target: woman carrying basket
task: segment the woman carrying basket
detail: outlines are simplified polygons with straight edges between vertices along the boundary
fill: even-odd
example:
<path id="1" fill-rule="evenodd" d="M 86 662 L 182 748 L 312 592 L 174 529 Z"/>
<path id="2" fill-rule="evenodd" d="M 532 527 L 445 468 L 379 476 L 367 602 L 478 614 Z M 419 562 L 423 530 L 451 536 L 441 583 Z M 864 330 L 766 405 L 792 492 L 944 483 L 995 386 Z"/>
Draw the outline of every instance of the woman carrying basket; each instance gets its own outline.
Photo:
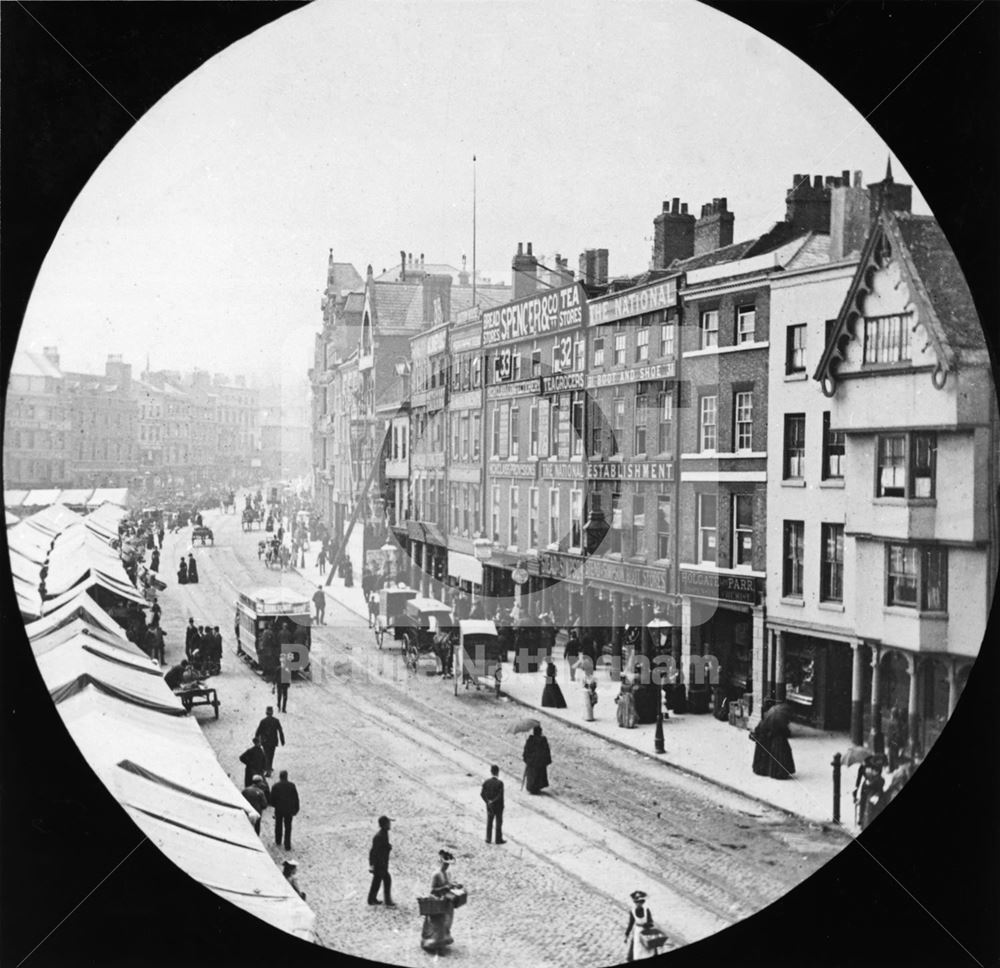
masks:
<path id="1" fill-rule="evenodd" d="M 632 904 L 625 936 L 626 954 L 625 961 L 630 962 L 653 957 L 660 953 L 667 940 L 666 935 L 656 927 L 646 901 L 647 895 L 641 891 L 635 891 L 630 896 Z"/>
<path id="2" fill-rule="evenodd" d="M 461 892 L 461 887 L 450 880 L 448 873 L 450 863 L 454 860 L 454 856 L 446 850 L 439 851 L 440 866 L 433 876 L 430 893 L 432 897 L 419 899 L 421 912 L 425 914 L 421 938 L 421 944 L 424 950 L 430 953 L 441 953 L 445 948 L 453 943 L 451 928 L 454 916 L 455 897 L 454 892 Z"/>

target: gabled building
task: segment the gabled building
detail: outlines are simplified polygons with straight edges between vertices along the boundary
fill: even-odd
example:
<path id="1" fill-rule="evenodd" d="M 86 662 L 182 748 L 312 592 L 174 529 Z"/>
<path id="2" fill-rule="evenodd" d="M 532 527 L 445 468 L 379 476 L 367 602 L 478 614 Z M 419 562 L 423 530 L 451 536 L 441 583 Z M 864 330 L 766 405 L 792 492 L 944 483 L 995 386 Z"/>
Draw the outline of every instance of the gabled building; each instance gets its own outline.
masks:
<path id="1" fill-rule="evenodd" d="M 865 735 L 876 750 L 881 749 L 893 708 L 906 719 L 909 745 L 921 751 L 931 744 L 951 712 L 982 642 L 997 575 L 997 402 L 986 344 L 971 295 L 950 246 L 933 217 L 912 215 L 893 199 L 907 187 L 895 185 L 889 175 L 871 204 L 878 214 L 813 374 L 828 402 L 831 431 L 844 434 L 844 539 L 854 543 L 852 590 L 858 643 L 853 653 L 851 733 L 856 742 Z M 824 553 L 803 539 L 797 552 L 788 546 L 791 569 Z M 803 523 L 784 519 L 783 532 L 793 537 Z"/>

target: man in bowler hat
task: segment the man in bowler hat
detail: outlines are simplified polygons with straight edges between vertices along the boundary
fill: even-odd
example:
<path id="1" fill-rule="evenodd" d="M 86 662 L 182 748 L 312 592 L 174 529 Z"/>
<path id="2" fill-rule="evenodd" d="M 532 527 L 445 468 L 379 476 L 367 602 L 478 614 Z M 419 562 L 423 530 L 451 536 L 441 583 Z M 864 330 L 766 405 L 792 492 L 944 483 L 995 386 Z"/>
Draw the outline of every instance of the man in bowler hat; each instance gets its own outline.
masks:
<path id="1" fill-rule="evenodd" d="M 484 782 L 481 791 L 481 797 L 486 804 L 487 812 L 486 843 L 492 843 L 494 821 L 496 826 L 496 844 L 501 845 L 507 842 L 502 837 L 502 830 L 504 803 L 504 783 L 498 779 L 499 766 L 491 765 L 491 777 Z"/>
<path id="2" fill-rule="evenodd" d="M 385 907 L 396 907 L 391 898 L 391 887 L 392 881 L 388 868 L 391 845 L 389 841 L 389 833 L 391 826 L 391 818 L 384 815 L 378 818 L 379 831 L 374 835 L 369 857 L 370 871 L 373 875 L 367 901 L 370 906 L 379 905 L 383 903 L 377 899 L 378 888 L 383 887 Z"/>

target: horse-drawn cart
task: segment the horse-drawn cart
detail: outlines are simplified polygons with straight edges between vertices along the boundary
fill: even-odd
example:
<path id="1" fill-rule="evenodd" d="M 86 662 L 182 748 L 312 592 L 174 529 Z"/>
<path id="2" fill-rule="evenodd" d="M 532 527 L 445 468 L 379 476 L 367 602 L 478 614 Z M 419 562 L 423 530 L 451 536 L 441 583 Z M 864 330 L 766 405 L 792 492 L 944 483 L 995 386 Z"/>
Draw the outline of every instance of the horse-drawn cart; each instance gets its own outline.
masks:
<path id="1" fill-rule="evenodd" d="M 402 626 L 397 626 L 397 621 L 403 616 L 406 602 L 418 597 L 418 592 L 411 588 L 383 588 L 379 593 L 379 611 L 375 617 L 374 630 L 377 646 L 381 650 L 385 634 L 389 629 L 393 629 L 393 637 L 398 640 L 402 638 Z"/>
<path id="2" fill-rule="evenodd" d="M 505 656 L 505 649 L 493 621 L 485 620 L 460 620 L 459 625 L 459 646 L 454 655 L 455 695 L 457 695 L 460 680 L 467 690 L 471 684 L 478 690 L 484 685 L 494 688 L 498 696 L 502 674 L 502 662 Z"/>
<path id="3" fill-rule="evenodd" d="M 259 587 L 240 593 L 236 603 L 235 625 L 236 655 L 271 682 L 280 670 L 282 655 L 292 655 L 289 665 L 293 674 L 308 675 L 310 663 L 311 635 L 310 599 L 284 587 Z"/>

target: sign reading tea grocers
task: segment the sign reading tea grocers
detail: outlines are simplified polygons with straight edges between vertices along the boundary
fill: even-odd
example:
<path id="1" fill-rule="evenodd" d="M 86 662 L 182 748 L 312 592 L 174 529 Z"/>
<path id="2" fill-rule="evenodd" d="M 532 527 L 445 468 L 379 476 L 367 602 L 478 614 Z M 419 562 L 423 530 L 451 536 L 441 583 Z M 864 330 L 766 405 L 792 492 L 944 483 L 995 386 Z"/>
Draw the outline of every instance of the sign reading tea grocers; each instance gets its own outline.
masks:
<path id="1" fill-rule="evenodd" d="M 537 293 L 500 307 L 483 311 L 483 344 L 487 346 L 509 344 L 585 325 L 587 312 L 586 294 L 578 282 L 567 286 Z"/>

